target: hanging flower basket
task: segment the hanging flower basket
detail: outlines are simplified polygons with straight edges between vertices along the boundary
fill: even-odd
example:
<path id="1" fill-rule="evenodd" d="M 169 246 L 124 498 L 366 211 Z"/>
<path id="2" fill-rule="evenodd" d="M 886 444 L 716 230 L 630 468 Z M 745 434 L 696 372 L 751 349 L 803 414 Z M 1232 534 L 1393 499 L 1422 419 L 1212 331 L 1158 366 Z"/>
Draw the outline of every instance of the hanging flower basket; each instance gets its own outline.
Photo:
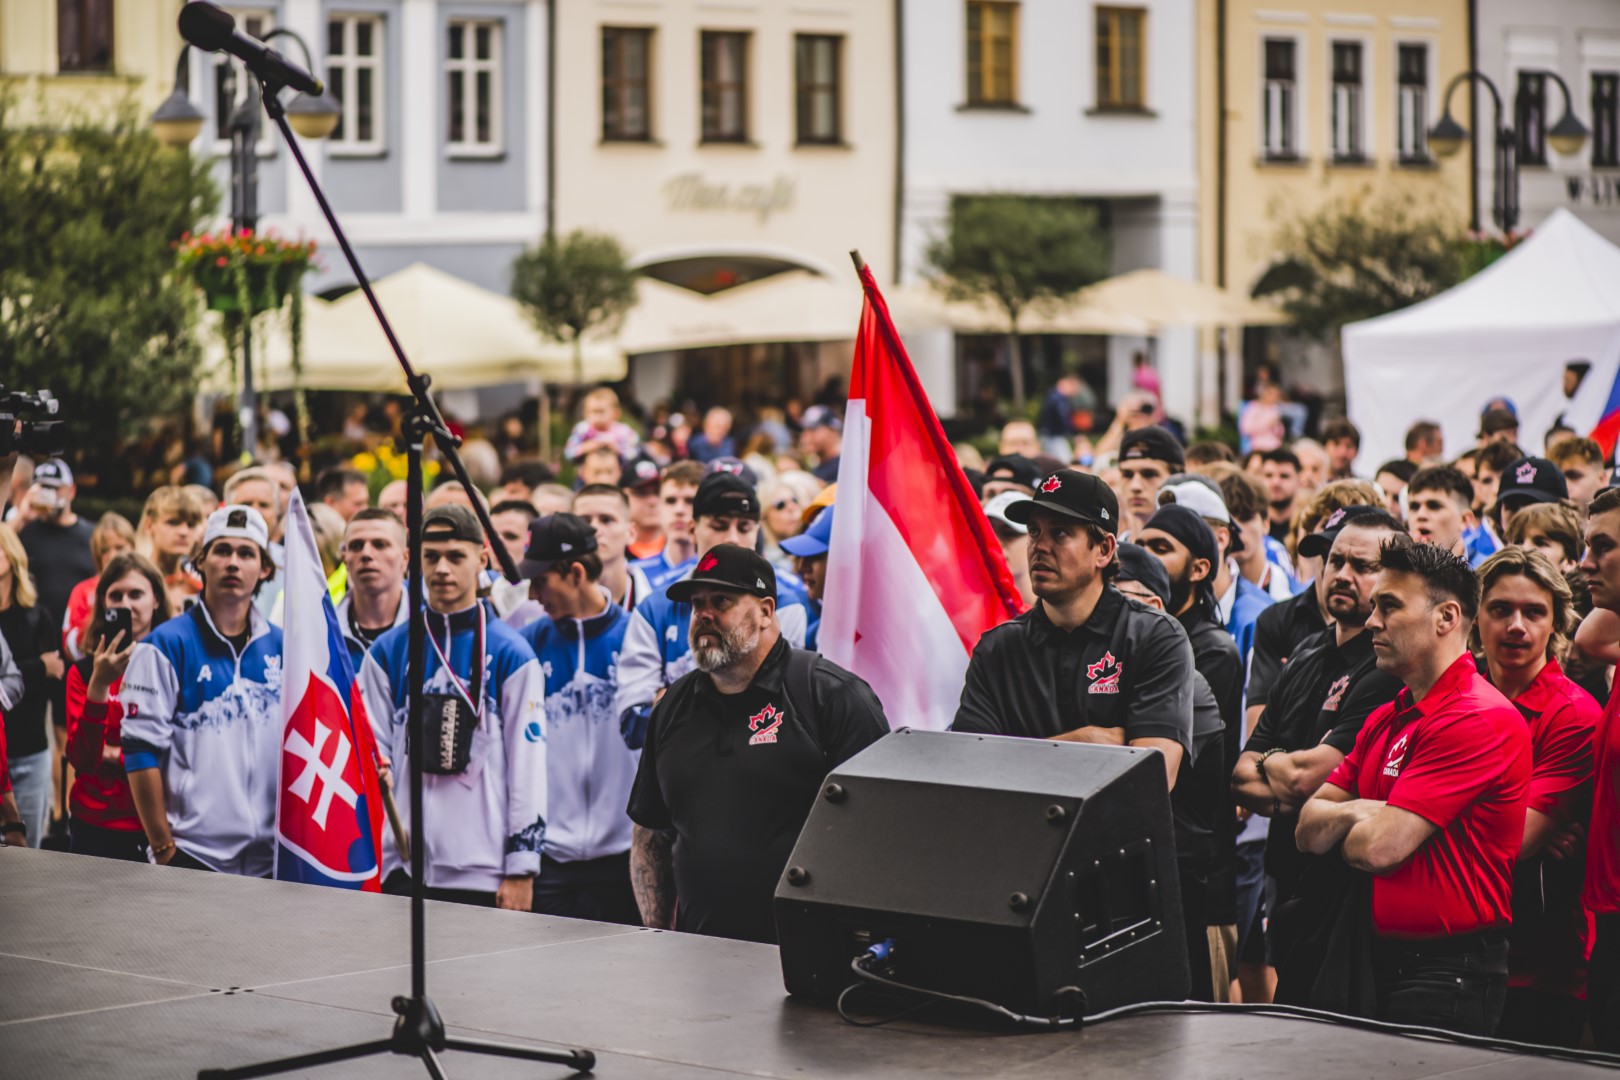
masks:
<path id="1" fill-rule="evenodd" d="M 302 276 L 312 268 L 315 247 L 312 241 L 287 241 L 269 233 L 257 234 L 250 230 L 183 236 L 177 247 L 180 265 L 204 293 L 210 309 L 224 312 L 256 314 L 281 308 L 289 296 L 297 295 Z"/>
<path id="2" fill-rule="evenodd" d="M 314 241 L 288 241 L 270 232 L 258 233 L 245 229 L 192 236 L 188 231 L 176 244 L 178 270 L 191 279 L 205 296 L 208 308 L 227 314 L 222 328 L 235 382 L 243 327 L 259 315 L 287 308 L 296 406 L 300 432 L 307 442 L 309 419 L 301 380 L 303 352 L 303 276 L 316 266 Z"/>

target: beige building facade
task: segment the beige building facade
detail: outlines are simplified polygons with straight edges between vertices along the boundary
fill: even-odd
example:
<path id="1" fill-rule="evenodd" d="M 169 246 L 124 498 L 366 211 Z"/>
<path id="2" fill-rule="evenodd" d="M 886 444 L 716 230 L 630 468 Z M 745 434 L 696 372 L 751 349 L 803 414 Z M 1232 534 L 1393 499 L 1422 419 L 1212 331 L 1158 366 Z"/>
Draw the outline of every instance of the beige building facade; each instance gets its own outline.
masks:
<path id="1" fill-rule="evenodd" d="M 182 43 L 175 27 L 182 0 L 0 0 L 0 90 L 13 94 L 22 109 L 29 113 L 41 102 L 48 107 L 65 106 L 101 113 L 131 99 L 144 118 L 172 88 L 173 74 Z"/>
<path id="2" fill-rule="evenodd" d="M 848 0 L 809 4 L 769 2 L 690 3 L 673 0 L 582 0 L 557 7 L 554 56 L 557 102 L 552 148 L 551 217 L 559 233 L 585 228 L 615 235 L 645 274 L 708 295 L 784 273 L 807 272 L 849 285 L 851 338 L 861 303 L 848 251 L 859 248 L 883 284 L 893 280 L 897 135 L 893 4 Z M 673 396 L 749 406 L 728 391 L 741 386 L 762 405 L 770 395 L 800 396 L 848 364 L 848 344 L 834 348 L 769 345 L 640 357 L 631 369 L 635 394 L 645 402 Z"/>
<path id="3" fill-rule="evenodd" d="M 1469 169 L 1464 154 L 1442 160 L 1429 151 L 1425 132 L 1442 116 L 1444 90 L 1453 76 L 1469 67 L 1468 0 L 1205 0 L 1200 6 L 1200 270 L 1205 281 L 1248 293 L 1277 260 L 1277 225 L 1334 199 L 1404 190 L 1465 222 L 1469 211 Z M 1322 392 L 1334 393 L 1343 375 L 1319 349 L 1314 356 L 1296 355 L 1287 367 Z M 1226 408 L 1235 406 L 1241 380 L 1240 364 L 1227 363 L 1222 396 Z M 1466 92 L 1459 91 L 1454 105 L 1466 125 Z"/>

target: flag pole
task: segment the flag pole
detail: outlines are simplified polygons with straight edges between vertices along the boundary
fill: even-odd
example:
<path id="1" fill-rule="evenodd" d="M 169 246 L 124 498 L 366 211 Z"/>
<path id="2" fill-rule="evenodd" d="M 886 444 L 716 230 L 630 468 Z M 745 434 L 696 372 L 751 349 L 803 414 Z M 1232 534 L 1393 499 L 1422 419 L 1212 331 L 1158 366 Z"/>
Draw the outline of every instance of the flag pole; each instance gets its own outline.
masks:
<path id="1" fill-rule="evenodd" d="M 410 841 L 402 823 L 389 781 L 383 778 L 379 767 L 374 756 L 372 763 L 373 772 L 377 778 L 382 801 L 402 860 L 410 861 Z"/>

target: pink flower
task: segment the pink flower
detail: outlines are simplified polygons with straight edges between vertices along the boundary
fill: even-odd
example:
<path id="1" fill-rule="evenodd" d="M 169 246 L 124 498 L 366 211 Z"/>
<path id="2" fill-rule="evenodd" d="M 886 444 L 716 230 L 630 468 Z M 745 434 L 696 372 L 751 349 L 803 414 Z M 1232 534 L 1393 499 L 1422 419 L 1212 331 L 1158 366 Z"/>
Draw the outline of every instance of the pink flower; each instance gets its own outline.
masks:
<path id="1" fill-rule="evenodd" d="M 219 256 L 216 260 L 216 266 L 222 268 L 228 266 L 228 259 L 224 256 Z"/>

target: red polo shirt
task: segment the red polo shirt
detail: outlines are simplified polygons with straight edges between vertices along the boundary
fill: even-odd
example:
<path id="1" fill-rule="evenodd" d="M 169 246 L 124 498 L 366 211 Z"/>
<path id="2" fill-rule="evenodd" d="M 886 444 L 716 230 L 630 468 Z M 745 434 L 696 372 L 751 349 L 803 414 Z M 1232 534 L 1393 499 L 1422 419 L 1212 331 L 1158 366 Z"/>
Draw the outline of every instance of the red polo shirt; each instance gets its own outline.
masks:
<path id="1" fill-rule="evenodd" d="M 1620 679 L 1616 679 L 1597 729 L 1594 743 L 1595 771 L 1593 816 L 1587 838 L 1587 857 L 1583 900 L 1587 908 L 1598 915 L 1620 912 L 1620 720 L 1615 716 L 1620 709 Z"/>
<path id="2" fill-rule="evenodd" d="M 1376 931 L 1385 936 L 1427 938 L 1459 935 L 1511 922 L 1512 875 L 1522 841 L 1526 789 L 1531 769 L 1531 745 L 1526 723 L 1518 711 L 1477 672 L 1473 658 L 1465 653 L 1443 673 L 1425 698 L 1415 703 L 1408 689 L 1368 717 L 1352 750 L 1326 781 L 1362 799 L 1381 800 L 1425 818 L 1438 828 L 1402 867 L 1373 881 L 1373 920 Z"/>
<path id="3" fill-rule="evenodd" d="M 1518 862 L 1514 880 L 1514 924 L 1510 932 L 1509 985 L 1567 997 L 1584 996 L 1586 958 L 1590 952 L 1591 921 L 1581 902 L 1581 865 L 1540 855 Z M 1587 820 L 1593 771 L 1593 739 L 1602 711 L 1589 694 L 1566 677 L 1556 661 L 1549 661 L 1528 688 L 1512 701 L 1527 721 L 1532 745 L 1532 768 L 1526 796 L 1527 807 L 1555 819 L 1560 825 Z"/>

